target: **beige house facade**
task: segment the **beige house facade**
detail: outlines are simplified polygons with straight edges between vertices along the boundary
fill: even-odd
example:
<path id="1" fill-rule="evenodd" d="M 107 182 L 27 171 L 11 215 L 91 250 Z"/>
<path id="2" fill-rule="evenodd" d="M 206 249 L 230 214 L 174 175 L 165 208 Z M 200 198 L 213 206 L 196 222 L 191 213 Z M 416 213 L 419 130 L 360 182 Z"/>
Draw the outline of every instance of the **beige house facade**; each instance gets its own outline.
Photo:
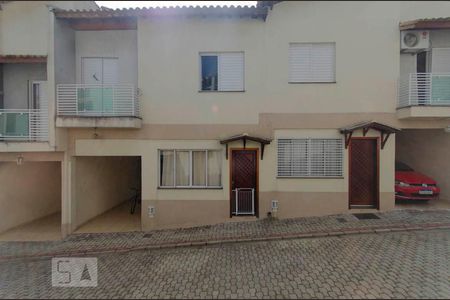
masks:
<path id="1" fill-rule="evenodd" d="M 436 179 L 441 187 L 443 198 L 450 199 L 450 92 L 450 4 L 443 2 L 394 2 L 258 1 L 257 7 L 215 8 L 176 8 L 111 10 L 98 8 L 93 2 L 32 2 L 7 1 L 1 4 L 0 17 L 0 169 L 0 212 L 9 218 L 0 218 L 0 232 L 60 211 L 60 230 L 62 237 L 72 233 L 83 225 L 126 201 L 138 190 L 142 202 L 138 209 L 141 230 L 195 226 L 268 217 L 287 218 L 345 213 L 387 211 L 395 207 L 395 161 L 400 160 Z"/>

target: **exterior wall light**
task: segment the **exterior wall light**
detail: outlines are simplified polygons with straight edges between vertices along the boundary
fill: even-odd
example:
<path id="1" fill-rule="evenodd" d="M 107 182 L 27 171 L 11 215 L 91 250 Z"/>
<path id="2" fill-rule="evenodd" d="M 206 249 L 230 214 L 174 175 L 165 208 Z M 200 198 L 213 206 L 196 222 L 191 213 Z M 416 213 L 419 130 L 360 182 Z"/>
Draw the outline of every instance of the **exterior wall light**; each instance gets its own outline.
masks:
<path id="1" fill-rule="evenodd" d="M 19 154 L 16 159 L 17 166 L 18 164 L 19 166 L 23 164 L 24 158 L 22 155 L 23 154 Z"/>

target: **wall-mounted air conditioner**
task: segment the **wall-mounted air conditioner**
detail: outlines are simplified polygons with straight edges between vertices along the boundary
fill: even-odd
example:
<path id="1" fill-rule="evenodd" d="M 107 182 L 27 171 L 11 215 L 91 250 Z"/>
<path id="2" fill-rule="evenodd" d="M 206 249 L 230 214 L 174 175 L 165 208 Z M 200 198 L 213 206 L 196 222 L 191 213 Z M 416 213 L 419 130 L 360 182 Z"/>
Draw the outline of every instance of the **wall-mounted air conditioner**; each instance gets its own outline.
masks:
<path id="1" fill-rule="evenodd" d="M 430 48 L 429 31 L 417 30 L 407 30 L 405 31 L 401 31 L 401 50 L 404 52 L 416 52 L 422 50 Z"/>

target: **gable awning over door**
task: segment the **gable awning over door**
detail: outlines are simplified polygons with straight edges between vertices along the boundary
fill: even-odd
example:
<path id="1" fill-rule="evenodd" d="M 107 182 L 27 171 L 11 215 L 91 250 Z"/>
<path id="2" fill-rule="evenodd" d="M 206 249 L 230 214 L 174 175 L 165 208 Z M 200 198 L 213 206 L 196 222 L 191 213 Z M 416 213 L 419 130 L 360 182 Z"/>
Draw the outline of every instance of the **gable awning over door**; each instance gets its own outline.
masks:
<path id="1" fill-rule="evenodd" d="M 388 139 L 391 134 L 396 133 L 400 131 L 400 129 L 384 124 L 373 121 L 366 121 L 350 125 L 340 128 L 340 132 L 345 135 L 345 148 L 347 149 L 351 138 L 354 131 L 362 129 L 363 131 L 363 135 L 366 136 L 367 132 L 371 129 L 375 130 L 381 133 L 381 149 L 383 149 Z"/>
<path id="2" fill-rule="evenodd" d="M 272 140 L 272 139 L 263 138 L 254 136 L 250 136 L 249 134 L 245 133 L 242 134 L 233 136 L 229 138 L 221 140 L 220 143 L 226 145 L 226 159 L 228 159 L 228 144 L 235 141 L 242 140 L 244 149 L 246 148 L 246 144 L 247 140 L 256 142 L 260 143 L 261 147 L 261 160 L 263 160 L 264 150 L 264 146 L 270 144 Z"/>

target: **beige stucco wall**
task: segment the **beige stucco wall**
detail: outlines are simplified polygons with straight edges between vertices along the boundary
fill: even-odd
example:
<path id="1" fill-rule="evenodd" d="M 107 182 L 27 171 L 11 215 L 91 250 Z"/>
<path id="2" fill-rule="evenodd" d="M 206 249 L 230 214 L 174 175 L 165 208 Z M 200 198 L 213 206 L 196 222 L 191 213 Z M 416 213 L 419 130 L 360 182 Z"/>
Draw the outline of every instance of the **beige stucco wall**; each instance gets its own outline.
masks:
<path id="1" fill-rule="evenodd" d="M 49 12 L 43 1 L 36 1 L 24 2 L 16 1 L 2 6 L 3 10 L 0 13 L 0 54 L 24 54 L 47 55 L 48 45 Z"/>
<path id="2" fill-rule="evenodd" d="M 0 210 L 2 213 L 0 219 L 0 232 L 60 211 L 61 209 L 61 168 L 59 162 L 33 162 L 25 160 L 23 164 L 19 166 L 14 162 L 0 162 L 0 180 L 1 184 L 0 195 Z"/>
<path id="3" fill-rule="evenodd" d="M 75 32 L 65 21 L 56 19 L 54 25 L 54 43 L 55 83 L 57 84 L 72 83 L 76 82 L 76 58 L 75 43 L 76 45 L 75 36 Z"/>
<path id="4" fill-rule="evenodd" d="M 2 10 L 0 10 L 0 54 L 22 54 L 47 55 L 49 47 L 49 27 L 51 26 L 49 9 L 47 5 L 60 8 L 69 9 L 96 8 L 94 1 L 11 1 L 10 3 L 2 4 Z"/>
<path id="5" fill-rule="evenodd" d="M 397 135 L 397 149 L 396 153 L 397 159 L 406 163 L 416 170 L 436 180 L 441 188 L 441 199 L 450 200 L 450 134 L 440 130 L 406 130 Z"/>
<path id="6" fill-rule="evenodd" d="M 142 89 L 144 123 L 171 124 L 224 124 L 240 124 L 257 123 L 260 113 L 306 113 L 395 112 L 397 79 L 400 72 L 400 36 L 398 25 L 401 20 L 449 15 L 450 4 L 443 2 L 412 3 L 388 2 L 314 2 L 310 1 L 292 2 L 287 1 L 276 5 L 269 13 L 266 22 L 260 20 L 186 19 L 140 19 L 138 23 L 139 57 L 139 85 Z M 288 46 L 290 42 L 336 42 L 336 84 L 288 84 Z M 199 54 L 203 51 L 245 51 L 245 92 L 225 93 L 199 93 Z"/>
<path id="7" fill-rule="evenodd" d="M 52 151 L 64 149 L 64 132 L 55 129 L 54 120 L 56 101 L 55 92 L 55 73 L 58 73 L 58 67 L 67 66 L 66 61 L 62 62 L 55 57 L 55 38 L 60 38 L 62 35 L 55 34 L 54 17 L 53 13 L 51 12 L 52 8 L 69 9 L 97 9 L 98 7 L 94 1 L 9 1 L 1 5 L 0 16 L 0 55 L 42 55 L 47 56 L 47 74 L 48 88 L 49 128 L 49 142 L 44 145 L 35 145 L 35 143 L 25 143 L 10 145 L 4 144 L 0 145 L 0 152 L 17 151 L 29 152 L 40 151 Z M 27 93 L 27 89 L 20 88 L 19 94 Z M 59 57 L 66 55 L 66 50 L 58 53 Z M 11 88 L 11 85 L 6 86 L 5 84 L 3 89 Z M 67 57 L 69 65 L 70 63 L 70 56 Z M 17 85 L 12 85 L 14 89 Z M 71 72 L 66 70 L 67 74 Z"/>
<path id="8" fill-rule="evenodd" d="M 142 156 L 143 205 L 142 220 L 144 229 L 212 223 L 228 220 L 229 190 L 228 161 L 223 160 L 223 189 L 209 190 L 162 190 L 157 188 L 158 148 L 190 149 L 225 149 L 217 142 L 221 138 L 245 132 L 274 138 L 274 142 L 266 148 L 264 160 L 260 162 L 260 215 L 265 217 L 272 199 L 280 200 L 279 217 L 289 217 L 348 212 L 348 156 L 345 150 L 343 179 L 276 179 L 276 138 L 281 137 L 338 137 L 337 128 L 362 120 L 375 120 L 403 128 L 442 128 L 448 125 L 448 120 L 398 121 L 396 114 L 396 91 L 401 62 L 411 60 L 400 55 L 398 22 L 418 18 L 449 16 L 450 4 L 445 2 L 322 2 L 300 1 L 295 3 L 284 2 L 276 5 L 266 20 L 199 18 L 155 18 L 139 19 L 137 31 L 75 32 L 54 20 L 44 4 L 32 11 L 19 2 L 6 4 L 0 14 L 0 54 L 48 54 L 47 71 L 50 85 L 76 80 L 75 70 L 80 67 L 79 56 L 123 56 L 128 65 L 121 67 L 123 77 L 138 81 L 143 120 L 142 129 L 54 129 L 54 118 L 50 118 L 50 145 L 46 148 L 40 144 L 31 149 L 67 149 L 63 163 L 65 206 L 63 222 L 70 230 L 125 199 L 116 188 L 122 180 L 113 161 L 79 156 Z M 288 46 L 290 42 L 336 42 L 336 84 L 288 84 Z M 221 93 L 199 93 L 199 51 L 245 51 L 245 92 Z M 395 138 L 391 137 L 385 149 L 381 151 L 381 210 L 393 208 Z M 22 151 L 27 146 L 0 144 L 0 151 Z M 49 93 L 49 112 L 54 115 L 55 94 Z M 149 218 L 146 211 L 150 204 L 156 207 L 156 217 Z M 138 68 L 138 79 L 131 73 Z M 17 20 L 28 20 L 16 26 Z"/>
<path id="9" fill-rule="evenodd" d="M 79 226 L 91 219 L 127 200 L 133 193 L 129 188 L 139 187 L 139 160 L 134 157 L 76 157 L 75 186 L 75 197 L 74 201 L 75 209 L 75 227 Z"/>
<path id="10" fill-rule="evenodd" d="M 75 142 L 75 155 L 80 156 L 105 155 L 137 155 L 142 157 L 142 197 L 143 201 L 142 222 L 143 229 L 161 228 L 210 224 L 229 221 L 229 160 L 225 159 L 225 148 L 216 140 L 103 140 L 80 139 Z M 319 129 L 303 130 L 275 130 L 274 135 L 274 141 L 265 150 L 264 159 L 259 162 L 260 217 L 265 217 L 270 209 L 270 202 L 274 199 L 279 201 L 280 210 L 278 214 L 280 218 L 322 215 L 348 212 L 348 151 L 344 149 L 343 177 L 331 179 L 277 178 L 276 173 L 277 164 L 276 143 L 276 138 L 326 137 L 342 138 L 337 129 Z M 158 188 L 158 149 L 219 149 L 223 150 L 222 171 L 222 189 L 164 189 Z M 384 149 L 380 151 L 380 210 L 388 210 L 394 208 L 394 180 L 395 136 L 391 136 Z M 148 215 L 148 206 L 156 207 L 156 215 L 150 219 Z M 235 142 L 230 147 L 242 148 L 242 143 Z M 249 141 L 246 146 L 251 148 L 260 146 Z M 378 136 L 377 132 L 369 131 L 368 136 Z M 363 135 L 359 132 L 353 136 Z M 84 176 L 78 173 L 77 178 Z"/>

